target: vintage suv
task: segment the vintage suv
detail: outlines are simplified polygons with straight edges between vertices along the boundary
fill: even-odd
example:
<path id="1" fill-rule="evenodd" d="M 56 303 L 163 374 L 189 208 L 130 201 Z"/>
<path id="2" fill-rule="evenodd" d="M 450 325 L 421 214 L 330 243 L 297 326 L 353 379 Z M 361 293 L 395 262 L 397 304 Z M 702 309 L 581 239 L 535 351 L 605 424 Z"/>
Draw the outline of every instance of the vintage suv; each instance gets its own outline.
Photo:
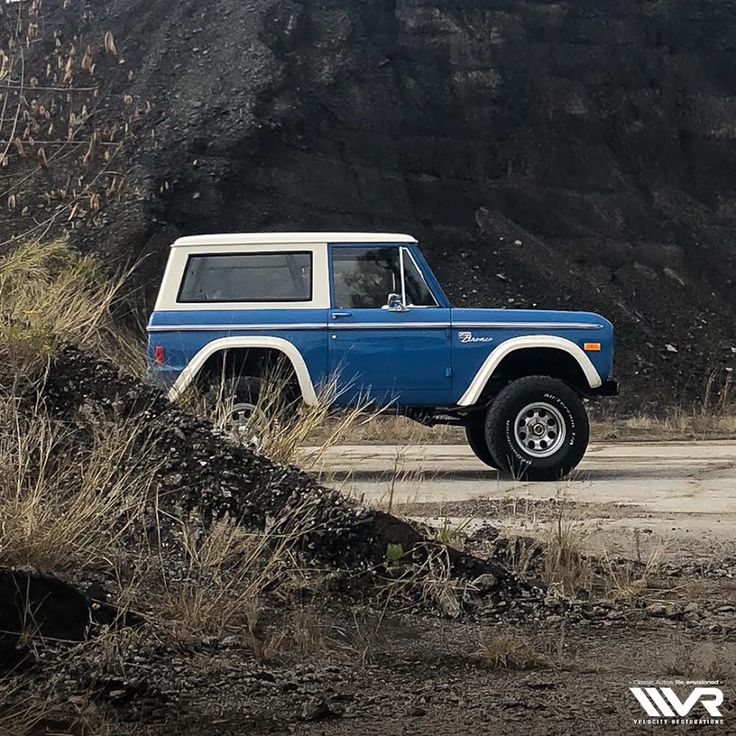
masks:
<path id="1" fill-rule="evenodd" d="M 583 398 L 614 395 L 618 387 L 612 379 L 613 325 L 598 314 L 579 312 L 452 308 L 412 236 L 395 234 L 339 233 L 262 233 L 185 237 L 174 242 L 149 326 L 149 376 L 167 388 L 173 401 L 194 382 L 205 388 L 227 375 L 235 422 L 254 411 L 263 374 L 277 360 L 288 361 L 296 390 L 307 405 L 317 402 L 319 387 L 334 376 L 340 388 L 333 403 L 344 406 L 367 399 L 430 426 L 437 424 L 462 424 L 472 451 L 488 466 L 532 480 L 559 479 L 576 466 L 584 455 L 589 440 L 589 426 Z"/>

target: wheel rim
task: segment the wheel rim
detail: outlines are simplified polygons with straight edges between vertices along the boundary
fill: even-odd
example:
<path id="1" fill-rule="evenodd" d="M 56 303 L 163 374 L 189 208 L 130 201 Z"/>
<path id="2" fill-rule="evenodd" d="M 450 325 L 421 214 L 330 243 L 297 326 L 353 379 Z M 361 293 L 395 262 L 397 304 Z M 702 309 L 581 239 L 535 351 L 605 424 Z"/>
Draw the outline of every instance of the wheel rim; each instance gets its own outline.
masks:
<path id="1" fill-rule="evenodd" d="M 254 404 L 249 402 L 236 402 L 231 408 L 227 417 L 227 427 L 239 442 L 254 447 L 259 447 L 261 442 L 261 434 L 265 426 L 266 415 Z"/>
<path id="2" fill-rule="evenodd" d="M 555 407 L 545 402 L 537 402 L 528 405 L 519 412 L 514 422 L 514 433 L 515 439 L 520 448 L 529 456 L 535 458 L 546 458 L 556 453 L 564 443 L 567 435 L 567 427 L 560 411 Z"/>

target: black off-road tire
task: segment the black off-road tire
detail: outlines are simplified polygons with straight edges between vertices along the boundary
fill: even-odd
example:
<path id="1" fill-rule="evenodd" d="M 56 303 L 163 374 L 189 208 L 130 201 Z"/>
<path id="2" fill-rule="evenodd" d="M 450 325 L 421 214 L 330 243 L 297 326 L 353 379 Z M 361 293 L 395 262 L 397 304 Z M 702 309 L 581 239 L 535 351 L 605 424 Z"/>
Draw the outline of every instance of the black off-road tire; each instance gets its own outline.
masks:
<path id="1" fill-rule="evenodd" d="M 486 438 L 485 423 L 484 417 L 473 417 L 465 426 L 465 433 L 468 444 L 473 452 L 479 460 L 491 468 L 495 469 L 499 469 L 499 465 L 493 457 L 490 452 Z"/>
<path id="2" fill-rule="evenodd" d="M 222 384 L 218 383 L 211 385 L 208 394 L 208 399 L 214 407 L 218 400 L 231 400 L 235 403 L 247 403 L 258 407 L 261 391 L 273 392 L 273 388 L 268 386 L 264 380 L 258 377 L 250 376 L 238 376 L 225 379 Z M 267 399 L 265 403 L 272 404 L 267 408 L 275 410 L 281 422 L 288 423 L 296 417 L 301 401 L 301 397 L 298 386 L 289 384 L 279 385 L 278 406 L 272 405 L 273 395 Z"/>
<path id="3" fill-rule="evenodd" d="M 551 481 L 561 479 L 577 466 L 585 454 L 589 440 L 589 421 L 583 401 L 577 393 L 561 380 L 544 376 L 530 376 L 513 381 L 502 389 L 491 404 L 486 414 L 485 431 L 490 455 L 499 461 L 501 469 L 516 478 L 534 481 Z M 517 438 L 514 424 L 525 408 L 537 404 L 554 407 L 564 424 L 565 434 L 561 446 L 552 454 L 547 457 L 534 457 Z"/>
<path id="4" fill-rule="evenodd" d="M 207 399 L 214 408 L 218 402 L 231 400 L 235 403 L 242 402 L 257 405 L 260 394 L 261 386 L 261 381 L 259 378 L 247 376 L 228 378 L 214 383 L 210 386 L 207 392 Z"/>
<path id="5" fill-rule="evenodd" d="M 297 419 L 300 400 L 298 389 L 287 384 L 279 388 L 277 395 L 267 394 L 265 399 L 261 401 L 261 391 L 273 391 L 261 378 L 250 376 L 239 376 L 230 378 L 210 386 L 207 395 L 208 410 L 214 421 L 215 417 L 240 443 L 257 449 L 274 426 L 283 432 Z"/>
<path id="6" fill-rule="evenodd" d="M 242 431 L 240 427 L 250 423 L 252 419 L 246 419 L 241 423 L 237 417 L 241 416 L 250 417 L 255 416 L 258 410 L 261 382 L 259 378 L 246 376 L 241 376 L 222 379 L 210 385 L 206 394 L 207 410 L 213 421 L 217 420 L 226 429 L 233 432 L 238 437 L 238 441 L 243 441 Z M 247 444 L 257 444 L 253 438 L 249 438 Z M 239 408 L 245 405 L 244 414 L 240 414 Z M 258 423 L 267 421 L 264 414 Z"/>

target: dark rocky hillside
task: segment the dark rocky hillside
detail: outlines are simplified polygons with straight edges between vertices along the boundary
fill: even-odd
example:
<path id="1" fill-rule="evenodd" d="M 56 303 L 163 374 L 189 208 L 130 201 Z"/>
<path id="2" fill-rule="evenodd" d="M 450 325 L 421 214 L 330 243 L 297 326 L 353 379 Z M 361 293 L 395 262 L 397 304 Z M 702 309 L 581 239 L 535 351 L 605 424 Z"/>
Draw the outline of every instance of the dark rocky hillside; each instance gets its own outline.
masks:
<path id="1" fill-rule="evenodd" d="M 141 274 L 154 290 L 167 244 L 177 234 L 207 231 L 277 229 L 388 229 L 417 235 L 456 304 L 599 309 L 618 325 L 618 372 L 639 402 L 688 400 L 702 391 L 708 373 L 730 367 L 735 354 L 736 198 L 736 0 L 304 0 L 177 0 L 27 0 L 1 7 L 0 46 L 11 71 L 0 77 L 1 140 L 11 141 L 2 171 L 0 241 L 28 233 L 36 238 L 67 229 L 78 244 L 121 260 L 151 253 Z"/>

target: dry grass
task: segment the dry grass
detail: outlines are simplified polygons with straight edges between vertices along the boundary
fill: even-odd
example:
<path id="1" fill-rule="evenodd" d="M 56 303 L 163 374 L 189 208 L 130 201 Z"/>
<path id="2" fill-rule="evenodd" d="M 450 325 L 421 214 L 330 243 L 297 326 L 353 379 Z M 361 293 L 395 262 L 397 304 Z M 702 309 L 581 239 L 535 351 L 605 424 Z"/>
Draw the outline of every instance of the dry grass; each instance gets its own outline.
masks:
<path id="1" fill-rule="evenodd" d="M 81 255 L 67 248 L 63 242 L 57 241 L 42 245 L 22 245 L 0 260 L 0 357 L 5 375 L 26 377 L 38 372 L 61 345 L 71 342 L 112 358 L 119 366 L 141 376 L 145 366 L 143 349 L 135 338 L 119 326 L 112 313 L 113 307 L 121 302 L 122 289 L 130 273 L 111 278 L 106 276 L 95 258 Z"/>
<path id="2" fill-rule="evenodd" d="M 405 417 L 385 414 L 379 414 L 353 427 L 349 438 L 350 444 L 412 445 L 449 444 L 466 444 L 463 428 L 454 426 L 440 425 L 433 427 L 424 426 Z M 322 433 L 318 432 L 310 439 L 317 443 L 321 441 Z M 329 420 L 326 427 L 325 431 L 329 431 Z"/>
<path id="3" fill-rule="evenodd" d="M 543 553 L 543 544 L 534 537 L 525 537 L 505 536 L 508 540 L 508 544 L 503 557 L 503 564 L 517 574 L 523 577 L 528 575 L 533 564 L 541 553 Z"/>
<path id="4" fill-rule="evenodd" d="M 352 620 L 350 629 L 340 633 L 345 642 L 341 649 L 353 659 L 356 659 L 363 666 L 375 660 L 377 652 L 383 641 L 382 627 L 384 620 L 385 609 L 380 615 L 376 614 L 370 606 L 352 607 L 351 614 Z"/>
<path id="5" fill-rule="evenodd" d="M 442 544 L 459 550 L 463 549 L 465 540 L 474 517 L 470 517 L 453 521 L 451 518 L 445 516 L 441 520 L 440 527 L 429 527 L 429 537 Z"/>
<path id="6" fill-rule="evenodd" d="M 118 575 L 114 602 L 123 609 L 148 612 L 149 623 L 160 638 L 178 643 L 197 640 L 206 635 L 221 637 L 235 635 L 260 658 L 267 659 L 287 652 L 304 652 L 319 641 L 307 618 L 295 618 L 281 631 L 269 632 L 261 627 L 262 599 L 286 597 L 291 589 L 302 584 L 306 575 L 294 550 L 300 538 L 314 526 L 308 509 L 298 507 L 271 522 L 264 532 L 247 532 L 234 519 L 224 518 L 206 525 L 195 514 L 181 519 L 157 508 L 157 467 L 151 459 L 142 428 L 127 420 L 93 419 L 82 438 L 39 412 L 29 418 L 21 414 L 16 400 L 0 403 L 0 565 L 21 565 L 77 577 L 81 571 L 99 570 Z M 21 638 L 29 644 L 37 637 L 31 610 Z M 165 515 L 166 531 L 161 526 L 161 515 Z"/>
<path id="7" fill-rule="evenodd" d="M 387 606 L 391 600 L 404 600 L 410 609 L 419 601 L 429 603 L 450 619 L 458 617 L 462 610 L 462 601 L 469 583 L 460 581 L 452 576 L 452 569 L 448 549 L 428 542 L 424 548 L 425 555 L 421 564 L 405 569 L 400 576 L 385 581 L 384 591 Z M 387 551 L 387 562 L 401 564 L 404 553 L 400 545 L 392 545 Z M 414 556 L 419 551 L 416 546 L 413 550 Z"/>
<path id="8" fill-rule="evenodd" d="M 0 735 L 5 736 L 37 736 L 41 734 L 78 734 L 78 736 L 110 736 L 120 732 L 103 708 L 87 699 L 80 700 L 78 697 L 72 705 L 60 698 L 46 697 L 26 694 L 23 699 L 24 705 L 0 708 Z M 0 705 L 12 695 L 12 684 L 0 680 Z M 64 722 L 68 725 L 62 731 L 58 731 L 60 722 Z"/>
<path id="9" fill-rule="evenodd" d="M 541 665 L 541 659 L 532 642 L 525 636 L 515 631 L 503 629 L 505 630 L 487 632 L 481 637 L 476 655 L 485 666 L 495 669 L 505 669 L 522 670 L 532 668 Z"/>
<path id="10" fill-rule="evenodd" d="M 355 431 L 368 424 L 382 413 L 380 409 L 375 411 L 367 401 L 359 399 L 355 405 L 347 409 L 335 411 L 331 408 L 339 395 L 338 376 L 333 376 L 328 383 L 321 387 L 317 396 L 317 403 L 312 406 L 301 405 L 296 420 L 288 425 L 279 433 L 274 433 L 264 447 L 264 453 L 278 462 L 297 462 L 303 469 L 314 470 L 323 464 L 326 453 L 332 448 L 351 440 Z M 309 439 L 321 430 L 320 444 L 305 449 Z"/>
<path id="11" fill-rule="evenodd" d="M 677 640 L 673 640 L 668 648 L 664 649 L 659 669 L 663 674 L 725 682 L 732 681 L 736 672 L 736 652 L 731 644 L 716 644 L 704 642 L 698 647 L 680 644 Z"/>
<path id="12" fill-rule="evenodd" d="M 612 416 L 607 414 L 609 405 L 603 403 L 592 407 L 592 434 L 596 439 L 641 440 L 694 440 L 721 437 L 730 439 L 736 432 L 736 382 L 732 372 L 722 367 L 712 371 L 706 378 L 701 393 L 703 398 L 696 403 L 675 405 L 658 411 L 640 412 L 628 417 Z"/>
<path id="13" fill-rule="evenodd" d="M 614 421 L 612 426 L 606 422 L 605 428 L 593 429 L 593 435 L 601 439 L 638 440 L 697 440 L 717 437 L 730 438 L 736 431 L 736 414 L 716 415 L 703 414 L 698 411 L 686 411 L 676 407 L 663 415 L 649 414 L 637 414 L 631 417 Z"/>
<path id="14" fill-rule="evenodd" d="M 579 522 L 569 517 L 566 502 L 562 499 L 557 501 L 554 517 L 543 542 L 545 551 L 543 576 L 546 583 L 563 594 L 569 596 L 574 596 L 577 591 L 583 589 L 591 590 L 592 582 L 592 570 L 589 562 L 583 553 L 586 534 L 585 527 Z"/>
<path id="15" fill-rule="evenodd" d="M 551 502 L 551 521 L 540 541 L 543 552 L 543 578 L 550 587 L 550 592 L 573 598 L 579 590 L 600 597 L 629 602 L 648 595 L 651 583 L 659 570 L 667 548 L 666 542 L 658 539 L 650 539 L 644 544 L 640 530 L 634 530 L 634 547 L 636 556 L 633 560 L 614 556 L 600 536 L 596 536 L 596 551 L 592 553 L 590 544 L 592 528 L 583 520 L 574 517 L 565 498 L 558 498 Z M 533 543 L 522 545 L 520 558 L 516 564 L 507 557 L 506 563 L 523 575 L 533 557 L 539 548 Z"/>
<path id="16" fill-rule="evenodd" d="M 435 605 L 448 617 L 455 618 L 460 615 L 462 608 L 461 604 L 464 588 L 452 576 L 449 555 L 447 549 L 439 548 L 430 552 L 426 560 L 412 575 L 421 588 L 422 597 L 430 601 Z"/>
<path id="17" fill-rule="evenodd" d="M 288 593 L 292 582 L 305 577 L 292 550 L 311 523 L 307 509 L 295 509 L 287 518 L 272 520 L 264 533 L 247 533 L 232 519 L 206 525 L 194 517 L 177 519 L 167 512 L 164 535 L 157 499 L 157 468 L 143 427 L 125 417 L 107 418 L 82 412 L 72 425 L 53 421 L 45 414 L 41 400 L 29 407 L 27 395 L 55 352 L 68 341 L 115 359 L 122 367 L 142 365 L 142 350 L 119 331 L 111 312 L 121 295 L 123 278 L 107 280 L 95 261 L 69 251 L 61 242 L 42 247 L 22 247 L 0 260 L 0 356 L 5 368 L 4 395 L 0 400 L 0 565 L 26 565 L 45 571 L 76 575 L 91 569 L 105 570 L 118 577 L 117 603 L 124 608 L 153 613 L 150 623 L 160 636 L 182 641 L 208 634 L 241 636 L 244 644 L 265 659 L 288 647 L 293 651 L 304 651 L 320 644 L 317 632 L 305 617 L 296 617 L 280 631 L 268 631 L 262 622 L 262 599 Z M 303 407 L 293 421 L 272 421 L 264 433 L 261 451 L 280 462 L 318 463 L 326 449 L 341 441 L 354 425 L 370 415 L 363 405 L 334 418 L 328 407 L 336 386 L 326 386 L 317 407 Z M 302 452 L 305 438 L 329 419 L 330 427 L 320 449 Z M 265 408 L 278 406 L 276 389 L 262 396 Z M 35 634 L 31 615 L 25 635 L 30 642 Z"/>
<path id="18" fill-rule="evenodd" d="M 162 513 L 157 507 L 157 467 L 143 429 L 131 421 L 79 416 L 84 428 L 72 430 L 47 418 L 39 406 L 31 416 L 21 411 L 17 399 L 0 400 L 0 565 L 21 565 L 76 577 L 83 571 L 98 570 L 117 574 L 118 588 L 114 598 L 120 608 L 152 612 L 150 622 L 160 637 L 182 642 L 206 635 L 242 635 L 243 641 L 258 657 L 269 658 L 279 651 L 285 634 L 265 635 L 258 629 L 263 596 L 277 596 L 304 578 L 293 548 L 312 523 L 307 509 L 299 508 L 270 524 L 265 532 L 248 533 L 233 520 L 225 518 L 207 526 L 194 518 L 180 519 L 166 514 L 167 535 L 150 527 Z M 306 650 L 308 636 L 293 622 L 290 649 Z M 26 644 L 36 637 L 32 610 L 21 635 Z"/>
<path id="19" fill-rule="evenodd" d="M 0 402 L 0 563 L 30 565 L 38 569 L 59 571 L 102 563 L 109 565 L 117 551 L 121 540 L 138 521 L 146 498 L 150 491 L 155 468 L 147 467 L 146 441 L 138 427 L 131 422 L 93 424 L 89 446 L 70 453 L 70 431 L 60 424 L 50 420 L 39 410 L 29 418 L 20 411 L 17 400 L 10 398 Z"/>
<path id="20" fill-rule="evenodd" d="M 299 660 L 303 660 L 326 651 L 330 645 L 323 626 L 315 612 L 305 607 L 298 607 L 292 613 L 287 624 L 286 639 L 288 643 L 288 650 L 292 658 Z"/>
<path id="21" fill-rule="evenodd" d="M 44 723 L 55 711 L 54 704 L 48 701 L 38 701 L 34 699 L 34 702 L 28 702 L 22 706 L 16 706 L 0 710 L 0 733 L 4 736 L 29 736 L 39 732 L 39 729 L 44 729 Z M 0 681 L 0 703 L 4 703 L 14 695 L 11 683 Z"/>
<path id="22" fill-rule="evenodd" d="M 637 538 L 637 566 L 628 561 L 619 561 L 611 557 L 604 548 L 602 558 L 602 563 L 604 567 L 604 585 L 606 594 L 610 597 L 617 600 L 631 601 L 644 595 L 648 589 L 652 578 L 658 571 L 667 547 L 664 543 L 658 544 L 651 549 L 645 561 L 642 558 L 640 543 Z"/>
<path id="23" fill-rule="evenodd" d="M 289 567 L 295 564 L 291 556 L 291 547 L 303 532 L 304 527 L 288 530 L 299 514 L 298 510 L 288 518 L 277 523 L 265 533 L 247 533 L 232 519 L 222 519 L 208 528 L 182 525 L 182 543 L 186 557 L 186 571 L 180 580 L 164 580 L 165 592 L 158 605 L 162 618 L 178 640 L 186 640 L 206 634 L 220 636 L 245 632 L 251 644 L 257 643 L 256 631 L 260 610 L 259 601 L 267 589 L 274 592 L 277 587 L 288 581 Z"/>
<path id="24" fill-rule="evenodd" d="M 318 389 L 316 405 L 308 405 L 296 400 L 284 401 L 284 397 L 289 395 L 289 373 L 283 365 L 276 365 L 261 381 L 256 410 L 245 426 L 236 433 L 230 430 L 229 421 L 235 398 L 228 393 L 228 380 L 223 376 L 212 397 L 193 388 L 178 399 L 183 409 L 212 422 L 220 430 L 229 434 L 234 441 L 244 444 L 275 462 L 283 464 L 297 464 L 305 470 L 316 470 L 323 462 L 326 454 L 331 448 L 350 440 L 358 429 L 382 414 L 382 410 L 373 410 L 368 402 L 359 400 L 354 406 L 343 410 L 332 408 L 342 389 L 338 389 L 338 376 L 334 376 Z"/>

